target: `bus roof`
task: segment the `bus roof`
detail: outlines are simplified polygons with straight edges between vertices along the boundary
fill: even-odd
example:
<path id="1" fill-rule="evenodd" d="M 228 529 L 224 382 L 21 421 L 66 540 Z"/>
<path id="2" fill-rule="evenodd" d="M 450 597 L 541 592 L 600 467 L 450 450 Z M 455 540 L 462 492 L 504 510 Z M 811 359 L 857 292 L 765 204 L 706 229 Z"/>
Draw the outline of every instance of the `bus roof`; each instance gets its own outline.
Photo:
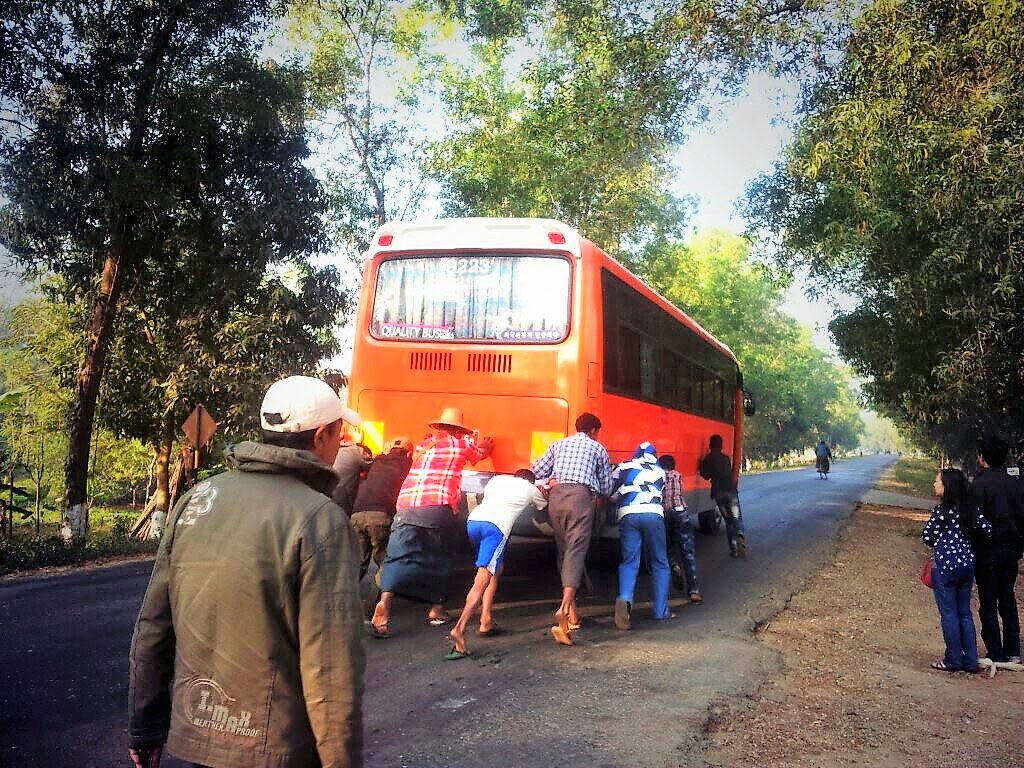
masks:
<path id="1" fill-rule="evenodd" d="M 387 222 L 377 230 L 365 254 L 366 259 L 371 259 L 381 252 L 450 251 L 501 249 L 555 250 L 581 256 L 584 242 L 590 243 L 621 271 L 620 277 L 632 278 L 643 292 L 649 293 L 656 303 L 735 361 L 735 356 L 727 345 L 717 339 L 688 315 L 662 296 L 600 247 L 585 238 L 571 226 L 553 219 L 532 218 L 467 217 Z"/>
<path id="2" fill-rule="evenodd" d="M 566 251 L 577 256 L 581 254 L 581 236 L 575 229 L 563 223 L 550 219 L 528 218 L 487 218 L 479 217 L 387 222 L 377 230 L 366 253 L 368 259 L 383 251 L 454 250 L 480 249 L 483 242 L 489 248 Z"/>

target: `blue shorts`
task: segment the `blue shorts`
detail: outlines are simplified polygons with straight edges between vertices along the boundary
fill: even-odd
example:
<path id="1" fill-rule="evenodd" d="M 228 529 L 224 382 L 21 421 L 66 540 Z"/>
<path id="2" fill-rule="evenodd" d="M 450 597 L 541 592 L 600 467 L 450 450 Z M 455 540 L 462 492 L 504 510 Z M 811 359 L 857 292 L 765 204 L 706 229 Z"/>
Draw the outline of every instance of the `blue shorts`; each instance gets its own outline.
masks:
<path id="1" fill-rule="evenodd" d="M 470 520 L 466 523 L 468 536 L 477 551 L 476 564 L 477 568 L 487 568 L 493 575 L 502 564 L 507 537 L 495 524 L 487 521 Z"/>

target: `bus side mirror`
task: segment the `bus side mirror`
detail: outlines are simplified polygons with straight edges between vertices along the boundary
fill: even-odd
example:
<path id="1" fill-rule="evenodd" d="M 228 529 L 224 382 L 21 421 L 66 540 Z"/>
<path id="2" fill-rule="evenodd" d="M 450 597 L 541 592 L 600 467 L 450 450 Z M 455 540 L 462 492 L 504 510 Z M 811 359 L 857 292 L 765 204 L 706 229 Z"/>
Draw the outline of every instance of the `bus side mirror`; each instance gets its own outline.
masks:
<path id="1" fill-rule="evenodd" d="M 746 390 L 743 390 L 743 411 L 746 416 L 754 416 L 756 412 L 756 402 L 753 394 Z"/>

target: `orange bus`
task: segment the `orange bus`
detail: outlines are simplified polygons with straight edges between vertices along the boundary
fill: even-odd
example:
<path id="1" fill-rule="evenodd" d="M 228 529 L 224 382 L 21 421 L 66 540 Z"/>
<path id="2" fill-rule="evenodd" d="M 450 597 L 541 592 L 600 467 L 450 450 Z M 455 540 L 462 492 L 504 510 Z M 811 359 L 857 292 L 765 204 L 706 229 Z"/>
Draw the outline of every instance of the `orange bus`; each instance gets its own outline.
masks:
<path id="1" fill-rule="evenodd" d="M 711 434 L 721 434 L 738 470 L 742 448 L 742 415 L 745 396 L 736 358 L 728 348 L 594 244 L 563 223 L 544 219 L 469 218 L 387 223 L 377 231 L 367 252 L 356 329 L 348 401 L 363 417 L 363 441 L 377 454 L 395 436 L 422 437 L 446 405 L 461 407 L 468 425 L 496 439 L 492 457 L 463 472 L 463 492 L 478 494 L 489 476 L 531 466 L 553 442 L 569 433 L 579 412 L 595 412 L 603 422 L 600 438 L 614 462 L 629 458 L 640 441 L 651 440 L 660 453 L 673 453 L 684 477 L 689 507 L 700 513 L 700 528 L 714 531 L 719 521 L 707 487 L 696 471 Z"/>

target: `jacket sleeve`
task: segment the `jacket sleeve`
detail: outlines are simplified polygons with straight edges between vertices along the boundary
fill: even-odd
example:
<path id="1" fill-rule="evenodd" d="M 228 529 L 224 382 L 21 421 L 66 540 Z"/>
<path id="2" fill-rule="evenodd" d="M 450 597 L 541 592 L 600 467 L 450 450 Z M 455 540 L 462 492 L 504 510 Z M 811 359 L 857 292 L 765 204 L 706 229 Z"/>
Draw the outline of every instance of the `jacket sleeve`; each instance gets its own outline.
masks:
<path id="1" fill-rule="evenodd" d="M 169 588 L 170 556 L 176 517 L 172 515 L 160 546 L 133 635 L 129 660 L 129 722 L 128 726 L 129 746 L 133 748 L 165 743 L 169 729 L 171 713 L 171 696 L 170 687 L 173 676 L 175 653 L 175 635 L 172 619 Z"/>
<path id="2" fill-rule="evenodd" d="M 365 660 L 362 632 L 361 605 L 358 590 L 358 559 L 355 552 L 355 543 L 348 520 L 343 511 L 333 503 L 327 503 L 319 510 L 303 533 L 303 558 L 299 568 L 298 597 L 299 612 L 298 629 L 300 670 L 307 713 L 323 768 L 362 768 L 362 703 Z"/>
<path id="3" fill-rule="evenodd" d="M 702 459 L 699 466 L 699 475 L 706 480 L 710 480 L 712 475 L 711 455 L 709 454 Z"/>

